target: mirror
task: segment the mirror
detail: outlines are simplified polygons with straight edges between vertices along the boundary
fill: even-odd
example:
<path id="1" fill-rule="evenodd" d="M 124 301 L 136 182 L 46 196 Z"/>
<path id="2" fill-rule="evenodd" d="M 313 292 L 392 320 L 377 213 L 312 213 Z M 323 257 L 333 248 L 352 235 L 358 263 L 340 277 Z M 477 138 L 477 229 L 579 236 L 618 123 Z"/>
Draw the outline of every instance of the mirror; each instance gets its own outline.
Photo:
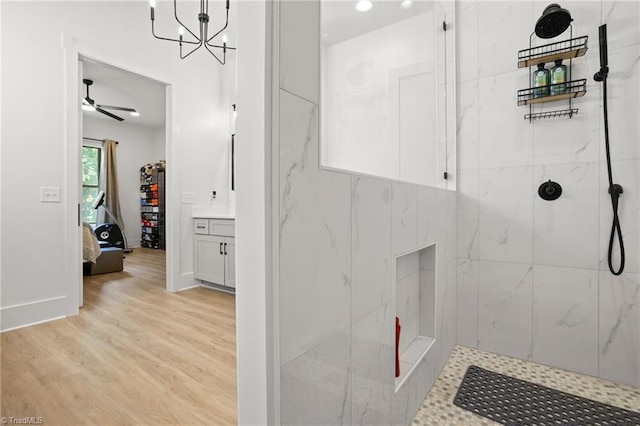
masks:
<path id="1" fill-rule="evenodd" d="M 332 1 L 322 0 L 321 8 L 321 163 L 324 168 L 338 169 L 436 187 L 446 187 L 447 153 L 446 56 L 446 37 L 442 25 L 445 19 L 444 9 L 438 2 L 412 0 L 380 1 Z M 371 6 L 369 10 L 359 11 L 367 6 Z"/>

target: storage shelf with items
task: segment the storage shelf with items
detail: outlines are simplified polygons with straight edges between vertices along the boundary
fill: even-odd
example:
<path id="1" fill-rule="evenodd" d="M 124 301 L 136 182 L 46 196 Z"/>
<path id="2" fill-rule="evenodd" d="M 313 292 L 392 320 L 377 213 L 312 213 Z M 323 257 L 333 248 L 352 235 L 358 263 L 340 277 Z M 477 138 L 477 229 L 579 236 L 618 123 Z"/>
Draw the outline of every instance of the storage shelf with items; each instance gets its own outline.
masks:
<path id="1" fill-rule="evenodd" d="M 534 32 L 530 37 L 530 48 L 518 51 L 518 68 L 529 68 L 529 74 L 532 78 L 531 87 L 517 91 L 517 106 L 529 105 L 529 113 L 524 116 L 525 120 L 531 121 L 535 119 L 552 118 L 566 116 L 571 117 L 578 113 L 578 109 L 573 107 L 571 100 L 586 95 L 586 79 L 571 80 L 572 60 L 585 55 L 587 49 L 588 35 L 535 47 L 531 47 Z M 568 108 L 559 110 L 538 112 L 533 112 L 533 105 L 559 101 L 568 100 Z M 555 63 L 551 70 L 543 68 L 546 63 Z M 563 65 L 561 61 L 569 59 L 568 65 Z M 537 66 L 537 70 L 532 68 Z"/>
<path id="2" fill-rule="evenodd" d="M 165 249 L 165 167 L 164 163 L 157 163 L 152 165 L 148 164 L 144 166 L 140 169 L 140 199 L 141 221 L 141 246 L 144 247 L 158 249 Z"/>

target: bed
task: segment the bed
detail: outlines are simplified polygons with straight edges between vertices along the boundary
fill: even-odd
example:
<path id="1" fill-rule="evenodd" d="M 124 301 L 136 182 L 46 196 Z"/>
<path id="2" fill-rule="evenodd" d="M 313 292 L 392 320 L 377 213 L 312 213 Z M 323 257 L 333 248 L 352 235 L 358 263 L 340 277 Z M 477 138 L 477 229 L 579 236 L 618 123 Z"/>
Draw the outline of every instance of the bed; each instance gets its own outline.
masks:
<path id="1" fill-rule="evenodd" d="M 83 245 L 82 256 L 83 262 L 88 262 L 96 264 L 96 259 L 100 256 L 101 252 L 100 245 L 97 238 L 91 225 L 83 221 Z"/>

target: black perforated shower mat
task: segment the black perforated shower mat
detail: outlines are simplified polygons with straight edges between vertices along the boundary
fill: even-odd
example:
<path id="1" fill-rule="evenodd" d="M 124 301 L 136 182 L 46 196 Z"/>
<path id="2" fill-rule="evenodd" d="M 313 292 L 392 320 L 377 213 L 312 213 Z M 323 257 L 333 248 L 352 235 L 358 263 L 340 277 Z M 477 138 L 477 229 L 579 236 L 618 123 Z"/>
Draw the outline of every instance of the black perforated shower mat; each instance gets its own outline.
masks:
<path id="1" fill-rule="evenodd" d="M 454 400 L 454 404 L 464 409 L 502 424 L 511 426 L 530 425 L 563 425 L 640 426 L 640 413 L 634 412 L 584 398 L 536 384 L 497 373 L 473 365 L 468 368 Z"/>

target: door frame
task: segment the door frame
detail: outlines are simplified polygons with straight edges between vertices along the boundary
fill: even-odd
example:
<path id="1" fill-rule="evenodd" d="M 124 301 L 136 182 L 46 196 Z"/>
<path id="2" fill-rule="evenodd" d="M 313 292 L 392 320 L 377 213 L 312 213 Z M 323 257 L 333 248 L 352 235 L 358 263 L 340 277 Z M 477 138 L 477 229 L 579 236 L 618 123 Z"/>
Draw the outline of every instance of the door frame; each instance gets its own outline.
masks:
<path id="1" fill-rule="evenodd" d="M 65 216 L 65 276 L 67 299 L 67 316 L 77 315 L 82 304 L 82 287 L 83 283 L 81 250 L 82 242 L 80 209 L 81 203 L 82 117 L 82 111 L 80 101 L 83 92 L 81 62 L 83 58 L 101 62 L 166 84 L 165 106 L 166 110 L 165 126 L 166 132 L 166 161 L 171 167 L 171 172 L 166 177 L 166 272 L 166 291 L 173 292 L 179 290 L 179 256 L 173 249 L 179 239 L 179 206 L 178 202 L 180 167 L 178 144 L 174 143 L 179 137 L 179 127 L 173 125 L 179 112 L 175 105 L 176 101 L 175 90 L 182 84 L 180 79 L 173 73 L 122 51 L 116 51 L 82 38 L 65 33 L 62 37 L 62 45 L 64 52 L 65 80 L 64 84 L 65 114 L 64 138 L 65 160 L 64 202 Z"/>

